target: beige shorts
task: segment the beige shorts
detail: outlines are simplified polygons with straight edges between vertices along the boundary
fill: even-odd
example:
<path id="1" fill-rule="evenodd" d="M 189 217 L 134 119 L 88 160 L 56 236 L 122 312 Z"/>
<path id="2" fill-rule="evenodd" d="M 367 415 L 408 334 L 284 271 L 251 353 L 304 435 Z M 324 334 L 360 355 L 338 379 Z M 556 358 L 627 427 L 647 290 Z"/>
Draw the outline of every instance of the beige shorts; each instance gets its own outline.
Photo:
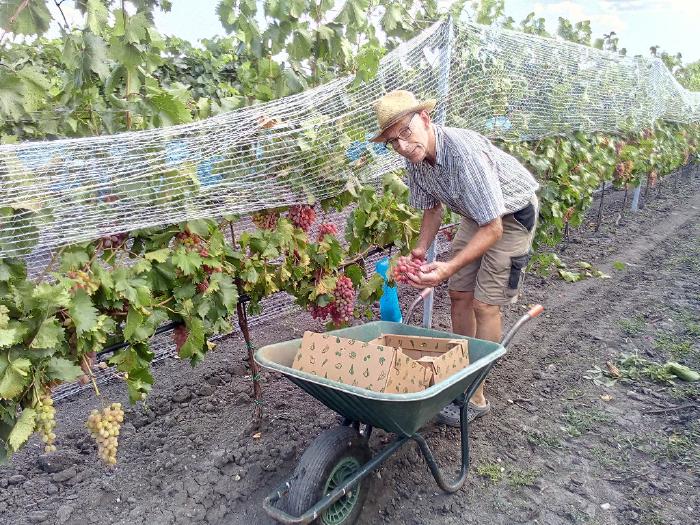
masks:
<path id="1" fill-rule="evenodd" d="M 529 254 L 536 227 L 536 221 L 539 211 L 539 204 L 535 195 L 531 201 L 534 207 L 534 222 L 530 231 L 510 214 L 502 217 L 503 235 L 481 258 L 463 267 L 448 280 L 448 289 L 455 291 L 474 292 L 474 298 L 484 303 L 492 305 L 503 305 L 516 302 L 522 287 L 523 273 L 529 259 Z M 463 249 L 479 229 L 478 224 L 471 219 L 463 218 L 451 246 L 450 258 Z"/>

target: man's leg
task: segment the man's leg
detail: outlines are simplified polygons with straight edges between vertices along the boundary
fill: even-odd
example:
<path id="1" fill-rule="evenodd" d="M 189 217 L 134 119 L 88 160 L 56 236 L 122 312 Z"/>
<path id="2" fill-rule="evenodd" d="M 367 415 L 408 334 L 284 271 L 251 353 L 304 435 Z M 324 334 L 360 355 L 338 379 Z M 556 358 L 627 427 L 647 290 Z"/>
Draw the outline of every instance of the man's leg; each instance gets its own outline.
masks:
<path id="1" fill-rule="evenodd" d="M 498 305 L 492 305 L 484 303 L 474 298 L 472 306 L 476 321 L 476 338 L 496 342 L 500 342 L 502 335 L 502 324 L 501 307 Z M 484 394 L 484 385 L 483 381 L 472 397 L 471 402 L 478 406 L 486 406 L 486 400 Z"/>
<path id="2" fill-rule="evenodd" d="M 475 316 L 473 308 L 473 291 L 469 292 L 449 290 L 449 294 L 451 301 L 451 310 L 452 332 L 474 338 L 477 330 Z"/>

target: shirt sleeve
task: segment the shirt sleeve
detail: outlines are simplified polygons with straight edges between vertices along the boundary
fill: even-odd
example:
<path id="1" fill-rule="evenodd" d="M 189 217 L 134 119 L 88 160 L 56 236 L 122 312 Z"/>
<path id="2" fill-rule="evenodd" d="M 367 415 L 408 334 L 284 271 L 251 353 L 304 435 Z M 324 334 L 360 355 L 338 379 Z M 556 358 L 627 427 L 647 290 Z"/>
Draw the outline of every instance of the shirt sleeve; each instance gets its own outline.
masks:
<path id="1" fill-rule="evenodd" d="M 420 176 L 411 168 L 407 166 L 407 183 L 409 190 L 409 205 L 416 209 L 423 210 L 435 208 L 440 202 L 432 195 L 419 185 L 416 179 Z"/>
<path id="2" fill-rule="evenodd" d="M 463 181 L 461 189 L 465 207 L 471 217 L 481 226 L 486 224 L 506 214 L 507 212 L 501 186 L 496 167 L 493 162 L 485 151 L 473 148 L 461 148 L 458 168 L 461 172 L 459 179 Z"/>

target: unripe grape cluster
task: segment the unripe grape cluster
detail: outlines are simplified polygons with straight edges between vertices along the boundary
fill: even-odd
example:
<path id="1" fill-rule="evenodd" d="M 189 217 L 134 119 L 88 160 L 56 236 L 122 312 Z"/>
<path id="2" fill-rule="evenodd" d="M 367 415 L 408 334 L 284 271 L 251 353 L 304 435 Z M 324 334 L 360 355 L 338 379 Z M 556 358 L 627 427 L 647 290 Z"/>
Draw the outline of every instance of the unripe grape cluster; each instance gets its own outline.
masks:
<path id="1" fill-rule="evenodd" d="M 420 271 L 421 263 L 408 256 L 400 256 L 397 260 L 393 268 L 392 273 L 393 280 L 399 283 L 406 284 L 412 282 L 409 277 L 410 274 L 416 276 Z"/>
<path id="2" fill-rule="evenodd" d="M 336 225 L 332 223 L 323 223 L 319 226 L 318 233 L 318 242 L 322 241 L 326 235 L 332 235 L 334 236 L 338 234 L 338 229 Z"/>
<path id="3" fill-rule="evenodd" d="M 336 286 L 333 295 L 333 301 L 327 305 L 321 306 L 315 304 L 309 305 L 309 311 L 314 319 L 324 320 L 330 316 L 334 325 L 338 326 L 350 320 L 354 314 L 355 292 L 351 279 L 343 275 L 337 279 Z"/>
<path id="4" fill-rule="evenodd" d="M 267 211 L 263 211 L 252 214 L 251 218 L 253 223 L 260 229 L 269 230 L 273 230 L 276 228 L 279 217 L 278 213 Z"/>
<path id="5" fill-rule="evenodd" d="M 93 439 L 95 439 L 98 445 L 98 453 L 101 459 L 108 465 L 115 465 L 117 461 L 116 457 L 118 445 L 118 438 L 121 425 L 124 420 L 124 414 L 121 403 L 114 403 L 100 411 L 94 409 L 88 418 L 86 425 L 90 432 Z"/>
<path id="6" fill-rule="evenodd" d="M 105 249 L 115 249 L 119 247 L 126 241 L 128 237 L 128 233 L 119 233 L 107 236 L 106 236 L 101 239 L 102 243 L 102 247 Z"/>
<path id="7" fill-rule="evenodd" d="M 40 434 L 41 438 L 45 445 L 45 453 L 56 452 L 55 440 L 56 436 L 54 430 L 56 425 L 55 416 L 55 410 L 52 398 L 48 395 L 41 396 L 36 405 L 36 414 L 37 430 Z"/>
<path id="8" fill-rule="evenodd" d="M 309 205 L 296 205 L 290 207 L 288 214 L 289 219 L 293 225 L 307 232 L 308 232 L 316 219 L 316 213 L 314 207 Z"/>
<path id="9" fill-rule="evenodd" d="M 72 271 L 67 272 L 66 277 L 75 281 L 71 288 L 71 291 L 76 292 L 80 289 L 85 291 L 91 295 L 99 288 L 99 284 L 97 281 L 93 280 L 89 273 L 82 270 Z"/>
<path id="10" fill-rule="evenodd" d="M 199 251 L 206 250 L 203 245 L 204 241 L 200 236 L 193 233 L 187 231 L 183 231 L 178 233 L 175 238 L 176 240 L 176 244 L 184 245 L 187 249 Z"/>

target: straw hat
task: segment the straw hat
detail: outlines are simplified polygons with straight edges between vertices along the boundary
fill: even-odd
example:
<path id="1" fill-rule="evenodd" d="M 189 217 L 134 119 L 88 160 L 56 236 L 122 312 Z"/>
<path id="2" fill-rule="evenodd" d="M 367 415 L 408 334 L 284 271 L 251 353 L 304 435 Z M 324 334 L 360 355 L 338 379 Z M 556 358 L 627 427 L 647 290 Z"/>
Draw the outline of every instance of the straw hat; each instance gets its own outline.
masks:
<path id="1" fill-rule="evenodd" d="M 380 131 L 369 141 L 374 142 L 382 142 L 382 137 L 385 131 L 395 124 L 405 116 L 409 114 L 419 112 L 423 110 L 430 112 L 434 109 L 436 103 L 436 99 L 429 99 L 420 103 L 412 92 L 405 90 L 396 90 L 388 93 L 376 101 L 373 106 L 376 113 Z"/>

